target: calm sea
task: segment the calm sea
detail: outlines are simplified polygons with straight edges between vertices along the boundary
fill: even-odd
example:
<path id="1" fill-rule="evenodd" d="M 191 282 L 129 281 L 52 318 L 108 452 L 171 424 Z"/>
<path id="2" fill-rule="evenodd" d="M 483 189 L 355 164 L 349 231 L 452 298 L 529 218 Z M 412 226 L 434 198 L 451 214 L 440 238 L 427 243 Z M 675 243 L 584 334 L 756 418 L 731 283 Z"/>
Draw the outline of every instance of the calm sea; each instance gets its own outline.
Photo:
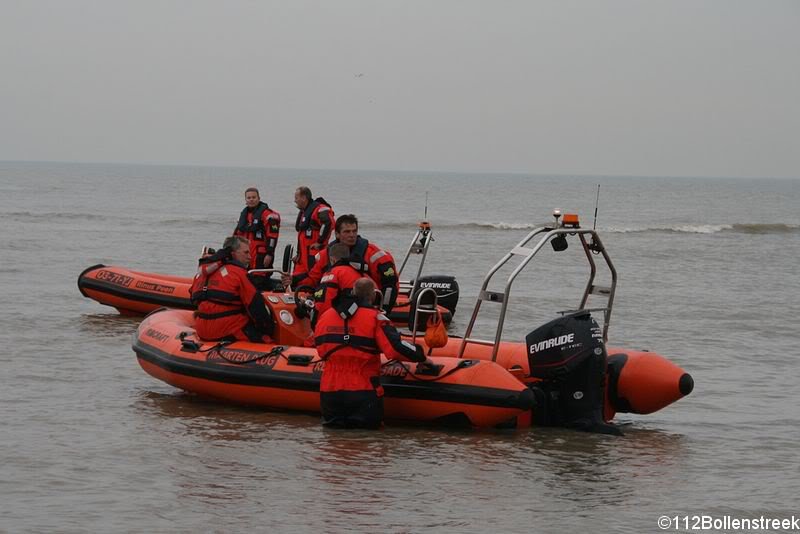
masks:
<path id="1" fill-rule="evenodd" d="M 661 515 L 693 525 L 693 516 L 800 518 L 800 404 L 798 335 L 800 311 L 800 181 L 448 174 L 0 162 L 0 364 L 3 370 L 0 391 L 0 532 L 187 532 L 202 531 L 439 532 L 657 532 Z M 137 322 L 80 296 L 75 279 L 85 267 L 98 263 L 190 276 L 202 245 L 218 246 L 235 225 L 245 186 L 260 186 L 263 199 L 284 216 L 281 245 L 293 242 L 293 190 L 303 183 L 328 200 L 339 214 L 356 213 L 364 236 L 402 257 L 426 208 L 435 233 L 425 272 L 456 275 L 463 292 L 452 331 L 463 331 L 484 273 L 535 225 L 550 221 L 552 208 L 580 213 L 584 225 L 592 225 L 598 183 L 600 187 L 596 224 L 621 276 L 609 337 L 612 345 L 658 351 L 694 375 L 695 393 L 655 415 L 620 417 L 624 438 L 548 429 L 517 431 L 459 431 L 389 425 L 381 432 L 323 431 L 316 417 L 246 409 L 193 398 L 142 372 L 129 345 Z M 504 338 L 519 341 L 533 328 L 578 303 L 586 274 L 573 249 L 560 255 L 544 254 L 515 283 Z M 495 330 L 488 314 L 477 328 L 487 338 Z"/>

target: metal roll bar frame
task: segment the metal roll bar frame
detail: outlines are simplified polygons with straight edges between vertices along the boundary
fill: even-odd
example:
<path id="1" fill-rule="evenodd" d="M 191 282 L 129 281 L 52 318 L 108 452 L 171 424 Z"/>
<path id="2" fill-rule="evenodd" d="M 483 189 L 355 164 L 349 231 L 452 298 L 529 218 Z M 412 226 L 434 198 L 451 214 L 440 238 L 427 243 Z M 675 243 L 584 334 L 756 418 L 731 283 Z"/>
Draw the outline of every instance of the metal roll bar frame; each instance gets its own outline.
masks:
<path id="1" fill-rule="evenodd" d="M 438 313 L 438 295 L 434 289 L 430 288 L 424 288 L 417 296 L 413 321 L 412 336 L 412 343 L 416 342 L 418 327 L 419 314 L 432 315 Z M 422 304 L 423 297 L 429 293 L 433 295 L 432 305 L 431 303 Z"/>
<path id="2" fill-rule="evenodd" d="M 408 295 L 414 295 L 419 286 L 419 281 L 427 255 L 429 246 L 433 239 L 431 225 L 426 221 L 421 221 L 418 225 L 417 230 L 406 252 L 398 271 L 398 278 L 400 277 L 412 253 L 422 255 L 413 284 L 400 281 L 401 291 L 409 291 Z M 424 243 L 418 242 L 424 238 Z"/>
<path id="3" fill-rule="evenodd" d="M 582 310 L 591 311 L 603 311 L 603 340 L 607 343 L 610 320 L 617 281 L 617 272 L 596 231 L 592 229 L 582 229 L 577 226 L 544 225 L 535 228 L 500 260 L 490 270 L 484 278 L 474 309 L 458 351 L 457 358 L 462 358 L 467 344 L 473 343 L 493 347 L 492 361 L 496 361 L 500 343 L 512 285 L 519 274 L 531 261 L 547 242 L 558 236 L 578 236 L 590 267 L 589 279 L 577 310 L 559 312 L 565 314 Z M 494 342 L 470 337 L 483 301 L 502 304 L 497 324 Z M 487 290 L 490 281 L 496 272 L 515 256 L 521 256 L 522 260 L 509 276 L 502 292 L 491 291 Z M 611 274 L 611 286 L 598 286 L 593 282 L 598 271 L 592 254 L 601 254 Z M 598 295 L 607 298 L 607 306 L 600 308 L 585 308 L 590 295 Z M 544 234 L 533 248 L 525 247 L 531 240 L 540 234 Z M 591 242 L 587 242 L 587 236 L 591 237 Z"/>

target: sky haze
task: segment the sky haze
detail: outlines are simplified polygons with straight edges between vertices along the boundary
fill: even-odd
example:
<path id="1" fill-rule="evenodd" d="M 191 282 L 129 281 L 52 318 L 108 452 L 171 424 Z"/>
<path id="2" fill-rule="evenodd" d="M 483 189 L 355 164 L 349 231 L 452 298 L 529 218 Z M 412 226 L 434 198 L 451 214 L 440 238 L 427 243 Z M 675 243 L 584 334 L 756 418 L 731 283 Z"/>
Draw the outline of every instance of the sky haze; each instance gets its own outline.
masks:
<path id="1" fill-rule="evenodd" d="M 800 1 L 658 0 L 536 1 L 254 1 L 0 1 L 0 160 L 88 161 L 274 167 L 665 176 L 800 177 Z"/>

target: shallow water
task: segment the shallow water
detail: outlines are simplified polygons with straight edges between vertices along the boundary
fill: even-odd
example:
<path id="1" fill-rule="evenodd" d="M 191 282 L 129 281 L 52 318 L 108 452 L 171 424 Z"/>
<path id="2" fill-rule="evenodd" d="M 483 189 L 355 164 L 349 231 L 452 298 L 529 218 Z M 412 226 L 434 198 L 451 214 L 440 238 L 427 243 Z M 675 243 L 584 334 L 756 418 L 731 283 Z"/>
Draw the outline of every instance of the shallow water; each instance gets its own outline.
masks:
<path id="1" fill-rule="evenodd" d="M 357 531 L 556 532 L 588 527 L 597 532 L 652 532 L 660 515 L 799 516 L 796 495 L 800 493 L 796 327 L 800 281 L 794 265 L 800 249 L 800 192 L 797 181 L 496 176 L 105 165 L 0 163 L 0 244 L 5 253 L 0 266 L 3 386 L 0 390 L 0 417 L 3 422 L 0 530 L 12 532 L 316 530 Z M 428 216 L 436 233 L 425 272 L 455 274 L 462 292 L 453 330 L 463 332 L 484 273 L 537 223 L 547 222 L 552 207 L 578 212 L 591 225 L 597 185 L 601 184 L 598 228 L 621 276 L 609 335 L 612 346 L 649 349 L 663 354 L 692 374 L 697 384 L 693 395 L 654 415 L 620 417 L 626 436 L 619 438 L 548 429 L 524 431 L 469 431 L 390 425 L 382 432 L 338 432 L 322 429 L 316 416 L 251 410 L 198 399 L 151 378 L 139 368 L 129 343 L 138 321 L 82 298 L 76 287 L 77 274 L 97 262 L 144 270 L 189 275 L 202 245 L 218 245 L 235 224 L 245 186 L 255 184 L 284 218 L 281 246 L 291 241 L 293 189 L 303 182 L 330 201 L 338 214 L 353 212 L 360 217 L 362 234 L 402 257 L 424 212 L 425 192 L 429 192 Z M 548 252 L 515 282 L 504 338 L 517 340 L 562 309 L 576 306 L 585 280 L 578 250 L 557 255 Z M 478 333 L 488 338 L 494 332 L 489 313 L 479 322 Z"/>

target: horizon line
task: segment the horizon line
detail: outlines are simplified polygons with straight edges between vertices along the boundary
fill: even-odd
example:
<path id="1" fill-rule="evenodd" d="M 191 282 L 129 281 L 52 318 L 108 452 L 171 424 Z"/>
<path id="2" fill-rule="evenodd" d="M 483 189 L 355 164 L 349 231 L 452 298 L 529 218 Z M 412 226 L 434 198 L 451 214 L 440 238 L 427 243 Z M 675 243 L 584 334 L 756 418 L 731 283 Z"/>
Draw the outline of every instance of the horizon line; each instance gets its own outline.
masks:
<path id="1" fill-rule="evenodd" d="M 179 163 L 133 162 L 111 161 L 76 161 L 54 160 L 0 160 L 0 163 L 45 164 L 90 165 L 111 165 L 153 167 L 193 167 L 217 169 L 279 170 L 296 171 L 324 171 L 347 172 L 376 172 L 406 174 L 413 174 L 484 175 L 488 174 L 539 177 L 615 178 L 636 178 L 659 179 L 667 178 L 674 179 L 721 179 L 754 180 L 768 179 L 777 180 L 799 180 L 800 176 L 743 176 L 693 175 L 631 174 L 589 174 L 560 172 L 556 173 L 536 173 L 524 171 L 480 170 L 473 171 L 459 170 L 445 170 L 415 169 L 411 170 L 364 168 L 344 168 L 304 167 L 277 165 L 273 166 L 261 165 L 234 165 Z"/>

